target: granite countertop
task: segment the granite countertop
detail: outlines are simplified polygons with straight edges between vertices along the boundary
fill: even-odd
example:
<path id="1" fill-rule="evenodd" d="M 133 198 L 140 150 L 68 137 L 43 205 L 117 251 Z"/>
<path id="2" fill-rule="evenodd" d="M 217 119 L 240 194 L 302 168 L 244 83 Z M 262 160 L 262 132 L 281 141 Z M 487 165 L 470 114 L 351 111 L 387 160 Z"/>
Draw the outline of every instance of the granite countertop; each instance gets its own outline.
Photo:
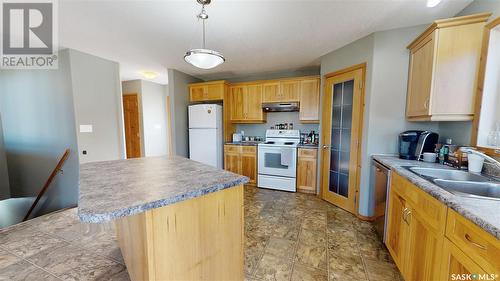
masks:
<path id="1" fill-rule="evenodd" d="M 453 194 L 402 167 L 403 166 L 414 166 L 438 168 L 453 168 L 435 163 L 425 163 L 420 161 L 399 159 L 397 156 L 389 156 L 373 155 L 372 158 L 382 163 L 393 171 L 407 179 L 421 189 L 474 223 L 500 240 L 500 201 L 477 198 L 465 197 Z"/>
<path id="2" fill-rule="evenodd" d="M 225 144 L 229 145 L 233 145 L 250 146 L 257 146 L 258 144 L 264 142 L 262 141 L 244 141 L 240 142 L 226 142 Z"/>
<path id="3" fill-rule="evenodd" d="M 167 156 L 163 157 L 151 157 L 90 163 L 80 165 L 80 191 L 78 205 L 78 216 L 82 222 L 99 223 L 108 221 L 118 218 L 132 215 L 156 208 L 197 197 L 224 189 L 243 184 L 250 180 L 246 177 L 242 176 L 194 161 L 176 156 Z"/>

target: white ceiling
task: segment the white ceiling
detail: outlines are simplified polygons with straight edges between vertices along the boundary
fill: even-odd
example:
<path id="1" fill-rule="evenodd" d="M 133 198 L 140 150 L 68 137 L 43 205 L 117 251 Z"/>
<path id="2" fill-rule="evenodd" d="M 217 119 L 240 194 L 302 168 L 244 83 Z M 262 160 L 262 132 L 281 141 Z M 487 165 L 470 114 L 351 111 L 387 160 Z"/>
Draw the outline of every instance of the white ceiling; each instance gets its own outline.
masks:
<path id="1" fill-rule="evenodd" d="M 319 57 L 373 32 L 407 26 L 429 23 L 434 19 L 452 17 L 473 0 L 443 0 L 436 8 L 426 8 L 426 0 L 363 0 L 301 1 L 241 0 L 237 1 L 215 0 L 206 8 L 210 18 L 207 23 L 207 47 L 222 52 L 226 58 L 225 64 L 211 70 L 199 70 L 184 62 L 183 57 L 185 51 L 191 48 L 201 47 L 201 25 L 195 17 L 201 8 L 194 0 L 172 1 L 120 1 L 116 0 L 90 1 L 59 0 L 60 24 L 59 34 L 60 45 L 103 57 L 121 63 L 122 80 L 141 79 L 140 70 L 151 70 L 159 72 L 160 76 L 152 81 L 164 84 L 168 82 L 166 68 L 172 68 L 206 79 L 240 76 L 257 73 L 299 69 L 319 65 Z"/>

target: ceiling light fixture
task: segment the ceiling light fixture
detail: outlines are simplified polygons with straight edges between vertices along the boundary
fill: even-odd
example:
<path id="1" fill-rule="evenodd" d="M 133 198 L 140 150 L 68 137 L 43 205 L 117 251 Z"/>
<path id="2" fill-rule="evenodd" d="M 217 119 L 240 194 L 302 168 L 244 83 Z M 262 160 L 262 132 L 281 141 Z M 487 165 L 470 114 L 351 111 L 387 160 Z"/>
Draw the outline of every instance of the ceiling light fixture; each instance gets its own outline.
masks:
<path id="1" fill-rule="evenodd" d="M 194 66 L 198 68 L 205 69 L 210 69 L 216 67 L 224 62 L 225 60 L 224 56 L 219 52 L 205 48 L 205 20 L 208 19 L 208 15 L 205 10 L 205 5 L 211 4 L 211 0 L 197 0 L 198 3 L 202 5 L 202 10 L 197 16 L 197 18 L 202 20 L 203 30 L 202 49 L 192 49 L 186 52 L 184 56 L 184 60 Z"/>
<path id="2" fill-rule="evenodd" d="M 140 73 L 144 78 L 149 79 L 153 79 L 159 76 L 159 73 L 154 71 L 150 71 L 145 70 L 141 71 L 140 72 Z"/>
<path id="3" fill-rule="evenodd" d="M 427 7 L 432 8 L 432 7 L 436 7 L 441 1 L 442 0 L 427 0 Z"/>

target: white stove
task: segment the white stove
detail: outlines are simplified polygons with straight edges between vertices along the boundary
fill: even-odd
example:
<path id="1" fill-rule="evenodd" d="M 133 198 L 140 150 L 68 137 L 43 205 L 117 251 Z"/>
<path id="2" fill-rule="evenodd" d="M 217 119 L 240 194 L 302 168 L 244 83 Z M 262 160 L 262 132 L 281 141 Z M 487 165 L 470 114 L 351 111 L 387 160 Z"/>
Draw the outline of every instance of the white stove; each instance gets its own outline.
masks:
<path id="1" fill-rule="evenodd" d="M 265 188 L 296 192 L 296 175 L 297 153 L 297 147 L 300 141 L 300 134 L 299 130 L 267 130 L 265 142 L 258 145 L 258 187 Z"/>

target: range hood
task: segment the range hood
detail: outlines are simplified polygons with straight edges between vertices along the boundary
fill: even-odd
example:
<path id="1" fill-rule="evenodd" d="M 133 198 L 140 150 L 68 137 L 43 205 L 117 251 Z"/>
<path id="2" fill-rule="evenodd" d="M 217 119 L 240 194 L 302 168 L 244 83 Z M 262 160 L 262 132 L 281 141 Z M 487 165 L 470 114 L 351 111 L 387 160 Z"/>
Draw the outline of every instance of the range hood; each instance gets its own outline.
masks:
<path id="1" fill-rule="evenodd" d="M 262 106 L 264 112 L 288 112 L 299 111 L 299 104 L 298 102 L 294 102 L 286 103 L 280 102 L 282 103 L 263 103 Z"/>

